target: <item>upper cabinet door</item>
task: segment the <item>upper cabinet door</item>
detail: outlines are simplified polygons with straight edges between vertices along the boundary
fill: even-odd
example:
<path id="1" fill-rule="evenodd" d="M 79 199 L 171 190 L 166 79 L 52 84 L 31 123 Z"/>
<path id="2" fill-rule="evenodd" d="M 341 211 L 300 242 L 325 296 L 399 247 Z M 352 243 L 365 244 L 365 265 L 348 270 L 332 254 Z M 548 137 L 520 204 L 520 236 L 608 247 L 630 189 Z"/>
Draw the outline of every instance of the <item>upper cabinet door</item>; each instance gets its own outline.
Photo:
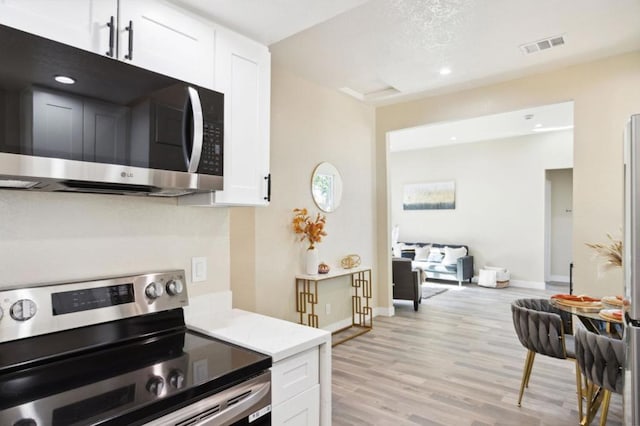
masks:
<path id="1" fill-rule="evenodd" d="M 242 36 L 228 31 L 219 30 L 216 39 L 216 90 L 225 93 L 224 190 L 215 192 L 215 203 L 225 205 L 267 205 L 269 201 L 269 185 L 270 81 L 270 55 L 268 48 Z"/>
<path id="2" fill-rule="evenodd" d="M 215 30 L 214 26 L 171 4 L 156 0 L 120 0 L 119 23 L 119 59 L 147 69 L 207 88 L 213 88 Z"/>
<path id="3" fill-rule="evenodd" d="M 112 17 L 114 22 L 113 43 L 113 53 L 115 57 L 115 26 L 117 22 L 117 0 L 0 0 L 0 23 L 15 28 L 76 47 L 94 52 L 105 56 L 109 50 L 110 23 Z"/>

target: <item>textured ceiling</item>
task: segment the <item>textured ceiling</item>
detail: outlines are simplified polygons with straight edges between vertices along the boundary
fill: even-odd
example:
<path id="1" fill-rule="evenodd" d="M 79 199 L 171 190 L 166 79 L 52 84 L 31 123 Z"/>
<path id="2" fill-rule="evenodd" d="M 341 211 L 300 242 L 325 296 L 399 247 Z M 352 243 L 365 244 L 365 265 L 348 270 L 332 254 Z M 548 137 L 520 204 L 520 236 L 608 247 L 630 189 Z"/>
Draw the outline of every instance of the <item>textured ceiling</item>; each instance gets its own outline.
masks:
<path id="1" fill-rule="evenodd" d="M 415 95 L 433 95 L 520 77 L 538 72 L 621 53 L 640 49 L 640 0 L 483 0 L 372 0 L 362 5 L 281 41 L 271 47 L 274 61 L 321 85 L 345 91 L 364 100 L 391 102 Z M 526 56 L 519 46 L 556 35 L 565 35 L 565 45 Z M 450 67 L 451 74 L 443 76 L 439 72 L 442 67 Z"/>
<path id="2" fill-rule="evenodd" d="M 498 82 L 640 49 L 640 0 L 199 0 L 172 0 L 271 47 L 273 64 L 284 66 L 301 76 L 324 86 L 340 90 L 362 100 L 377 104 L 391 103 L 420 96 L 429 96 Z M 527 55 L 522 52 L 520 46 L 558 35 L 564 36 L 565 45 Z M 452 70 L 447 76 L 438 73 L 444 66 Z"/>

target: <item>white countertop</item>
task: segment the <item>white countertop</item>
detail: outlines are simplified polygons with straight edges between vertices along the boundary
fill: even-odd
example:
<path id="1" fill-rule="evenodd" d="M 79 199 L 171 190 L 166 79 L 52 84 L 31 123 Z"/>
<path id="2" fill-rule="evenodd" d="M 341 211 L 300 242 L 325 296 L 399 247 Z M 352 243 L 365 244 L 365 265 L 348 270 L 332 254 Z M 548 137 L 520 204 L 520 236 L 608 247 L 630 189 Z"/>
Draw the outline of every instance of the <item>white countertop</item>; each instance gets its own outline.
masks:
<path id="1" fill-rule="evenodd" d="M 188 327 L 216 338 L 272 356 L 274 363 L 295 354 L 324 343 L 331 344 L 331 334 L 327 331 L 314 328 L 238 309 L 215 309 L 205 295 L 190 299 L 190 304 L 185 310 L 185 320 Z"/>

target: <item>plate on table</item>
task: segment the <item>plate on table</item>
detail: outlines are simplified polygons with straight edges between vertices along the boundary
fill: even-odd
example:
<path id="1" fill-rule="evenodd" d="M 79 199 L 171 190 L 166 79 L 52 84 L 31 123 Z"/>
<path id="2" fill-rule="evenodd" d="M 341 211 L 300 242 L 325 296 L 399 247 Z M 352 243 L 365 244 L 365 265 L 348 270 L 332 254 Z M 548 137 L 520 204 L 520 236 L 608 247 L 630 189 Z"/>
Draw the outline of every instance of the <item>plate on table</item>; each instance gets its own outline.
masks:
<path id="1" fill-rule="evenodd" d="M 575 308 L 587 312 L 599 312 L 602 308 L 602 303 L 600 299 L 594 298 L 588 296 L 580 295 L 580 296 L 564 294 L 558 294 L 551 297 L 556 303 L 563 306 Z"/>
<path id="2" fill-rule="evenodd" d="M 602 303 L 603 301 L 603 305 L 605 308 L 614 309 L 621 309 L 626 305 L 628 305 L 628 302 L 624 300 L 621 296 L 606 296 L 601 299 Z"/>
<path id="3" fill-rule="evenodd" d="M 599 316 L 608 321 L 622 322 L 622 310 L 620 309 L 603 309 L 599 311 Z"/>

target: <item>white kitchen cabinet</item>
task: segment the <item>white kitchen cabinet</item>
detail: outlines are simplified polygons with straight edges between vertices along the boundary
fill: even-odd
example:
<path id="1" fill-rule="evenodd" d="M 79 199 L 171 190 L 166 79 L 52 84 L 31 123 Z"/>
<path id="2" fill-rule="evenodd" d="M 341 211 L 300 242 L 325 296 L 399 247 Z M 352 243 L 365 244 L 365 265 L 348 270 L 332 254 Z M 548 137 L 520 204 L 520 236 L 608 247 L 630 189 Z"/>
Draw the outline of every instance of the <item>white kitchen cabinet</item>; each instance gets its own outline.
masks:
<path id="1" fill-rule="evenodd" d="M 171 4 L 156 0 L 128 0 L 120 2 L 119 14 L 120 18 L 118 34 L 119 43 L 118 58 L 137 66 L 208 88 L 214 88 L 214 70 L 215 26 Z"/>
<path id="2" fill-rule="evenodd" d="M 274 363 L 272 367 L 272 416 L 273 424 L 279 425 L 314 426 L 320 424 L 319 349 L 316 347 L 309 350 Z"/>
<path id="3" fill-rule="evenodd" d="M 319 403 L 319 397 L 320 385 L 315 385 L 302 393 L 292 398 L 277 406 L 274 406 L 272 410 L 272 423 L 275 425 L 292 426 L 315 426 L 320 424 Z"/>
<path id="4" fill-rule="evenodd" d="M 117 0 L 0 0 L 0 24 L 5 25 L 103 55 L 109 53 L 109 43 L 110 29 L 108 25 L 113 17 L 114 26 L 113 41 L 114 45 L 113 56 L 115 56 L 115 25 L 117 25 Z"/>
<path id="5" fill-rule="evenodd" d="M 208 88 L 213 88 L 214 81 L 215 25 L 169 3 L 157 0 L 128 0 L 119 2 L 119 10 L 117 0 L 0 0 L 0 23 L 99 54 L 110 56 L 143 68 Z M 113 18 L 112 50 L 110 52 L 110 26 Z"/>
<path id="6" fill-rule="evenodd" d="M 268 48 L 242 36 L 226 30 L 218 30 L 216 34 L 215 77 L 215 89 L 225 94 L 224 161 L 224 190 L 213 193 L 195 194 L 180 198 L 180 204 L 186 205 L 251 206 L 264 206 L 269 204 L 271 179 L 269 170 L 270 124 L 270 78 L 271 60 Z"/>

